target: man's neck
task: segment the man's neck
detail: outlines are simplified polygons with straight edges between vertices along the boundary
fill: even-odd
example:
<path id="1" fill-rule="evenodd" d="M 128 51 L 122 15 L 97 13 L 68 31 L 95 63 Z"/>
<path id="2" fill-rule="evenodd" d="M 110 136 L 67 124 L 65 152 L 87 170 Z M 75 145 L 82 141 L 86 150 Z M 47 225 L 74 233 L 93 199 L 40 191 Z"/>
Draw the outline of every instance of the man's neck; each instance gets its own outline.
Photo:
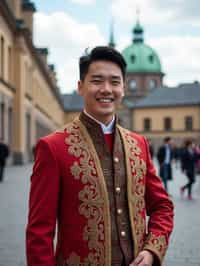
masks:
<path id="1" fill-rule="evenodd" d="M 91 115 L 85 110 L 83 112 L 89 117 L 97 123 L 100 124 L 101 127 L 104 134 L 108 133 L 112 133 L 113 131 L 115 119 L 115 118 L 114 114 L 112 118 L 109 122 L 105 123 L 95 118 Z"/>

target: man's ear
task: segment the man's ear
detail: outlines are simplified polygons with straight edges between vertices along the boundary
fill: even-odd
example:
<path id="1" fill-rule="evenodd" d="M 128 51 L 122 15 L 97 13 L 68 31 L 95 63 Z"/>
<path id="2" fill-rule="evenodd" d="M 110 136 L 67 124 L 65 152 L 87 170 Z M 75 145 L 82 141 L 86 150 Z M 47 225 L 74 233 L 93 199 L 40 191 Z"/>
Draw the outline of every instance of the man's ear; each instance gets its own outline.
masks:
<path id="1" fill-rule="evenodd" d="M 82 92 L 82 90 L 83 84 L 81 80 L 79 80 L 77 86 L 78 84 L 78 93 L 81 97 L 83 95 Z"/>

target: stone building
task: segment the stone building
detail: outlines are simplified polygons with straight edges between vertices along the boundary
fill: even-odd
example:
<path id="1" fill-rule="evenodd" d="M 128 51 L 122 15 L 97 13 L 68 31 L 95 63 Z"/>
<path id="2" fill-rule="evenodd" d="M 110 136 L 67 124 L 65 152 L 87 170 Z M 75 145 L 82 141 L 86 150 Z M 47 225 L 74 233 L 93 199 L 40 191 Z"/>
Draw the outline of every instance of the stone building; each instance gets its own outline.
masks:
<path id="1" fill-rule="evenodd" d="M 0 138 L 10 145 L 12 153 L 11 160 L 15 163 L 20 164 L 31 159 L 32 155 L 32 150 L 38 138 L 54 130 L 62 125 L 64 120 L 64 111 L 62 105 L 59 89 L 57 86 L 54 69 L 52 65 L 49 66 L 47 61 L 48 51 L 46 48 L 36 48 L 33 43 L 33 15 L 35 11 L 35 6 L 30 0 L 1 0 L 0 3 Z"/>
<path id="2" fill-rule="evenodd" d="M 131 128 L 135 131 L 150 139 L 156 150 L 162 142 L 164 137 L 170 136 L 174 139 L 176 146 L 181 146 L 185 139 L 192 139 L 199 143 L 200 143 L 200 86 L 199 82 L 181 84 L 176 87 L 163 87 L 156 89 L 146 97 L 136 103 L 126 100 L 124 103 L 131 113 Z"/>

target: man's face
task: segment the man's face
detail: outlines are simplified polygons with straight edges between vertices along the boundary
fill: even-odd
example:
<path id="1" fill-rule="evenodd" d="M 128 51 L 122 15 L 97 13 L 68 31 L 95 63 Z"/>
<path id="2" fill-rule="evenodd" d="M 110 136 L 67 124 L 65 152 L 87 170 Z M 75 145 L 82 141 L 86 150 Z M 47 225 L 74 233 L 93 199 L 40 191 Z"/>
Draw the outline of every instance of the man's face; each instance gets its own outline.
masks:
<path id="1" fill-rule="evenodd" d="M 85 110 L 92 116 L 96 119 L 106 124 L 110 122 L 117 107 L 120 103 L 124 94 L 124 84 L 122 74 L 120 67 L 116 64 L 109 61 L 98 60 L 90 64 L 88 71 L 85 77 L 84 81 L 79 81 L 78 86 L 78 90 L 80 95 L 84 97 Z"/>

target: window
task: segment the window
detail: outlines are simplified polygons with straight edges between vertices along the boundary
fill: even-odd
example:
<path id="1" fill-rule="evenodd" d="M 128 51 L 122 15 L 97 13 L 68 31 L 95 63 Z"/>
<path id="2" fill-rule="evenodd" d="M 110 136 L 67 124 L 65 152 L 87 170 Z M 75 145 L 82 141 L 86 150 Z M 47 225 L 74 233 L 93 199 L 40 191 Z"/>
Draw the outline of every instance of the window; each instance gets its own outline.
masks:
<path id="1" fill-rule="evenodd" d="M 156 88 L 157 84 L 156 80 L 152 79 L 149 81 L 149 88 L 152 89 Z"/>
<path id="2" fill-rule="evenodd" d="M 149 54 L 149 58 L 148 56 L 150 63 L 153 63 L 154 59 L 154 57 L 152 53 L 150 56 Z"/>
<path id="3" fill-rule="evenodd" d="M 129 80 L 128 85 L 129 85 L 129 89 L 132 91 L 136 89 L 137 85 L 136 81 L 133 79 L 131 80 Z"/>
<path id="4" fill-rule="evenodd" d="M 12 82 L 12 52 L 11 47 L 8 47 L 8 79 L 11 84 Z"/>
<path id="5" fill-rule="evenodd" d="M 170 117 L 166 117 L 165 119 L 164 117 L 164 130 L 169 131 L 173 130 L 172 129 L 172 121 Z"/>
<path id="6" fill-rule="evenodd" d="M 132 63 L 135 63 L 136 57 L 135 55 L 131 55 L 131 57 L 130 58 Z"/>
<path id="7" fill-rule="evenodd" d="M 0 130 L 0 136 L 3 140 L 4 138 L 4 123 L 5 109 L 4 103 L 1 103 L 0 108 L 0 127 L 1 125 Z"/>
<path id="8" fill-rule="evenodd" d="M 144 128 L 143 126 L 144 130 L 145 131 L 150 131 L 151 129 L 151 119 L 149 118 L 144 118 Z"/>
<path id="9" fill-rule="evenodd" d="M 1 56 L 1 71 L 0 75 L 3 79 L 4 75 L 4 39 L 1 35 L 1 52 L 0 50 Z"/>
<path id="10" fill-rule="evenodd" d="M 12 118 L 13 120 L 12 115 L 13 117 L 12 111 L 12 107 L 9 107 L 8 112 L 8 140 L 11 146 L 12 144 Z"/>
<path id="11" fill-rule="evenodd" d="M 193 120 L 192 116 L 186 116 L 185 119 L 185 130 L 193 130 Z"/>

